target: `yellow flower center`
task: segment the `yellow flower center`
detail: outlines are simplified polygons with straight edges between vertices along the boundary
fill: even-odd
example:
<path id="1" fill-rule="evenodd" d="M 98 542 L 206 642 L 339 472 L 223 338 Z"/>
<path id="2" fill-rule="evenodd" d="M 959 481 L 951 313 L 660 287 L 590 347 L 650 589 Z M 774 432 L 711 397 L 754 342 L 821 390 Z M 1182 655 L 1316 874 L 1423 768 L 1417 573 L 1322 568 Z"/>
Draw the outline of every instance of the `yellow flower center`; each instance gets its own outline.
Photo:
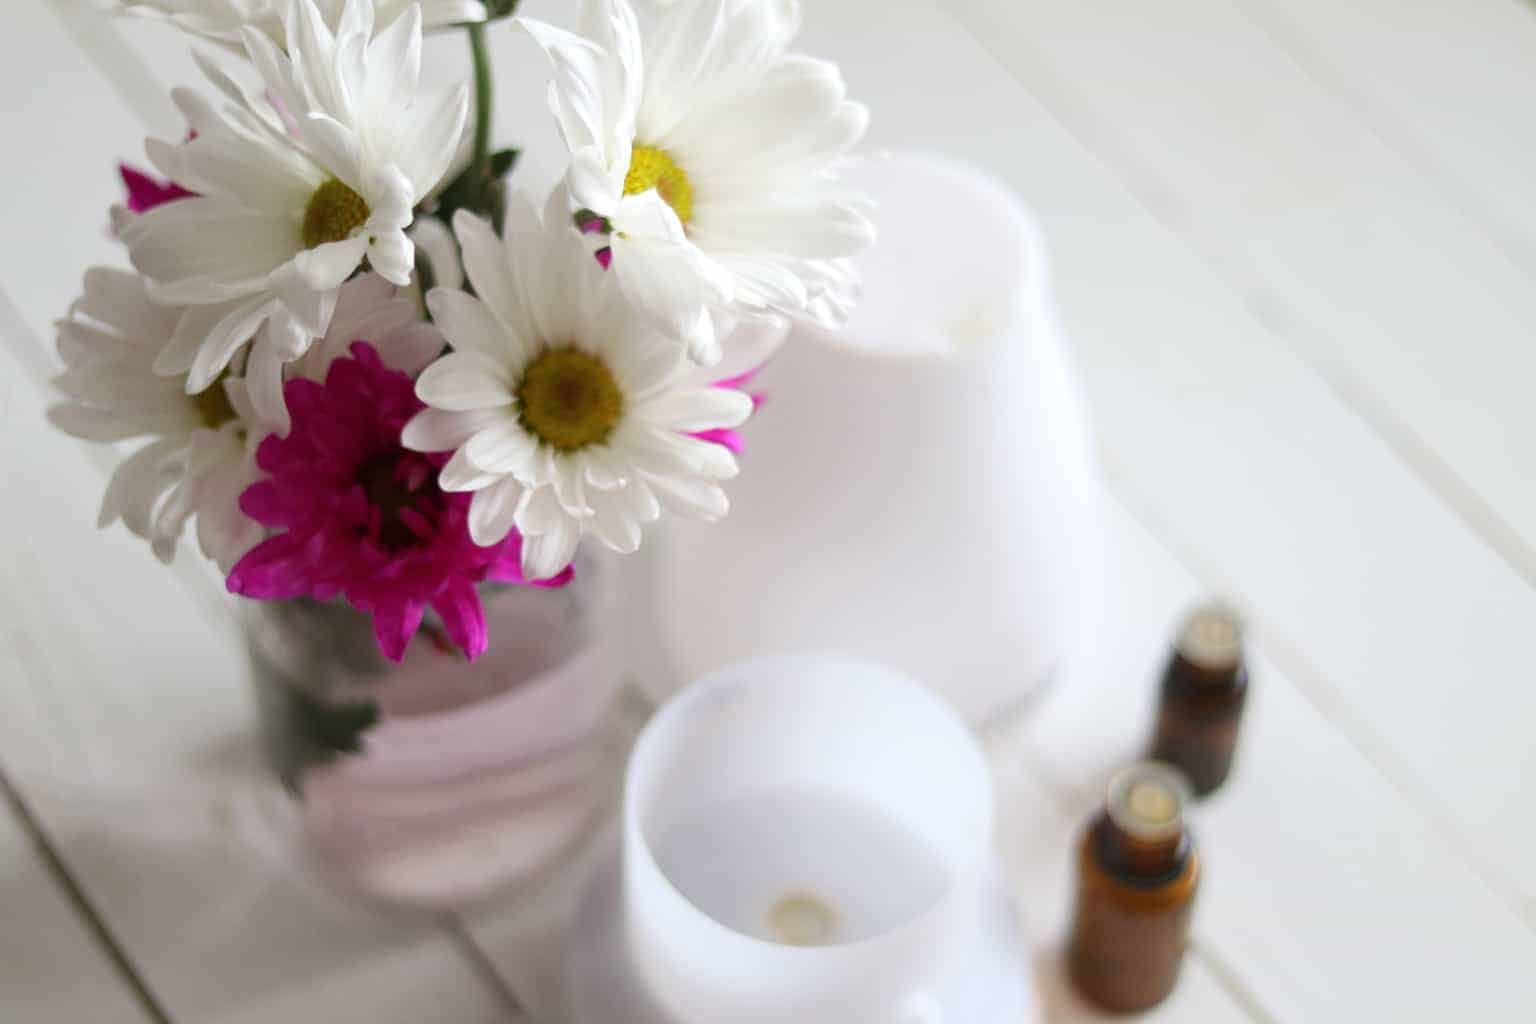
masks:
<path id="1" fill-rule="evenodd" d="M 692 221 L 694 200 L 693 187 L 688 177 L 668 152 L 660 148 L 638 144 L 633 147 L 632 155 L 624 186 L 624 195 L 637 195 L 654 188 L 674 211 L 683 225 L 687 226 Z"/>
<path id="2" fill-rule="evenodd" d="M 225 424 L 237 418 L 237 413 L 229 399 L 223 383 L 224 375 L 221 374 L 209 387 L 193 396 L 192 400 L 205 426 L 211 430 L 216 430 Z"/>
<path id="3" fill-rule="evenodd" d="M 370 215 L 370 209 L 362 197 L 342 181 L 332 178 L 321 184 L 309 201 L 305 210 L 302 227 L 302 239 L 306 248 L 313 249 L 323 244 L 347 240 L 354 230 L 364 225 Z"/>
<path id="4" fill-rule="evenodd" d="M 610 369 L 599 357 L 573 346 L 547 349 L 534 358 L 525 369 L 517 390 L 521 423 L 531 434 L 560 453 L 569 453 L 606 441 L 621 418 L 624 407 L 624 396 Z"/>

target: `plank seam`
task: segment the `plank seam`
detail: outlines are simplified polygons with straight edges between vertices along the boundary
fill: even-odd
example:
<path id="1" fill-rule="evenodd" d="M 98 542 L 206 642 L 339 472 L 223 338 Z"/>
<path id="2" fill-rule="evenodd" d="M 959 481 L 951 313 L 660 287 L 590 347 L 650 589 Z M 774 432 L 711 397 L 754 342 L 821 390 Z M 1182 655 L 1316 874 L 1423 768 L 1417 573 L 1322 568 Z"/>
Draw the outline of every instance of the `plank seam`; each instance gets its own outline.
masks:
<path id="1" fill-rule="evenodd" d="M 1235 10 L 1270 39 L 1302 75 L 1352 113 L 1355 122 L 1393 152 L 1425 180 L 1433 183 L 1449 208 L 1498 249 L 1507 262 L 1522 275 L 1536 278 L 1536 249 L 1518 226 L 1505 223 L 1484 193 L 1463 176 L 1449 168 L 1413 136 L 1404 119 L 1370 95 L 1369 88 L 1352 87 L 1338 65 L 1305 40 L 1294 24 L 1267 0 L 1232 0 Z"/>
<path id="2" fill-rule="evenodd" d="M 1308 353 L 1311 348 L 1326 350 L 1328 346 L 1302 346 L 1275 325 L 1288 315 L 1292 324 L 1306 324 L 1286 302 L 1282 317 L 1257 315 L 1255 306 L 1268 300 L 1271 305 L 1284 301 L 1273 293 L 1254 294 L 1249 283 L 1233 277 L 1227 267 L 1234 262 L 1215 257 L 1200 243 L 1172 192 L 1126 148 L 1106 121 L 1073 97 L 1062 81 L 1027 45 L 1018 45 L 1008 56 L 995 49 L 988 33 L 974 30 L 967 15 L 953 9 L 967 0 L 940 0 L 955 23 L 987 50 L 1017 84 L 1039 100 L 1044 110 L 1070 135 L 1078 140 L 1089 157 L 1115 174 L 1133 200 L 1191 253 L 1216 281 L 1226 285 L 1238 298 L 1258 328 L 1271 337 L 1347 406 L 1390 450 L 1396 459 L 1472 533 L 1526 584 L 1536 590 L 1536 549 L 1525 542 L 1511 523 L 1479 497 L 1469 483 L 1433 451 L 1432 446 L 1400 419 L 1378 410 L 1332 368 Z M 1031 81 L 1026 81 L 1020 66 L 1027 62 Z"/>
<path id="3" fill-rule="evenodd" d="M 1190 943 L 1189 952 L 1201 961 L 1216 982 L 1238 1006 L 1242 1008 L 1257 1024 L 1279 1024 L 1279 1018 L 1269 1011 L 1257 995 L 1242 979 L 1237 968 L 1197 936 Z"/>
<path id="4" fill-rule="evenodd" d="M 0 764 L 0 799 L 9 808 L 49 875 L 114 971 L 129 990 L 148 1020 L 156 1024 L 174 1024 L 173 1020 L 91 899 L 75 878 L 26 799 L 13 783 L 4 767 Z"/>
<path id="5" fill-rule="evenodd" d="M 450 912 L 441 916 L 438 920 L 439 926 L 471 970 L 490 991 L 507 1015 L 507 1024 L 524 1024 L 532 1021 L 525 1008 L 508 981 L 466 927 L 458 914 Z"/>
<path id="6" fill-rule="evenodd" d="M 1404 466 L 1464 524 L 1478 541 L 1526 584 L 1536 591 L 1536 548 L 1531 548 L 1505 517 L 1482 497 L 1421 437 L 1362 386 L 1357 375 L 1339 368 L 1330 367 L 1306 354 L 1308 346 L 1294 344 L 1287 335 L 1296 330 L 1319 332 L 1288 307 L 1277 315 L 1269 292 L 1252 296 L 1246 307 L 1263 329 L 1275 338 L 1320 380 L 1327 390 L 1370 428 Z"/>

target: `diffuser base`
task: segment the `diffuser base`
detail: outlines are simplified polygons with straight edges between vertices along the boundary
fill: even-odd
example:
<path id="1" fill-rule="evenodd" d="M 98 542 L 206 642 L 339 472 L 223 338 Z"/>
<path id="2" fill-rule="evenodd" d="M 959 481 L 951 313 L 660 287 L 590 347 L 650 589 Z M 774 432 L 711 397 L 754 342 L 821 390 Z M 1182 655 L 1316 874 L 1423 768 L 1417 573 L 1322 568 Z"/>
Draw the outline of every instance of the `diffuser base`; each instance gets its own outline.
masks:
<path id="1" fill-rule="evenodd" d="M 617 843 L 598 865 L 567 932 L 564 971 L 564 1004 L 558 1024 L 716 1024 L 677 1018 L 663 1012 L 634 971 L 627 946 Z M 994 871 L 989 912 L 973 953 L 960 959 L 971 967 L 935 994 L 938 1014 L 934 1024 L 1035 1024 L 1040 1020 L 1029 972 L 1030 960 L 999 868 Z"/>

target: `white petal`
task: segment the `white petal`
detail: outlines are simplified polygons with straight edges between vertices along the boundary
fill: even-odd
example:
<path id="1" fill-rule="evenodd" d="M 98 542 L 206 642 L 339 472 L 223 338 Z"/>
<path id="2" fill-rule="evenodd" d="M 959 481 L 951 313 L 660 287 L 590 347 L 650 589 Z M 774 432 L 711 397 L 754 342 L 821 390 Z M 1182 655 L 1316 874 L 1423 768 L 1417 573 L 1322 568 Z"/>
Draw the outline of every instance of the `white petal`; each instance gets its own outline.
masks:
<path id="1" fill-rule="evenodd" d="M 277 342 L 279 332 L 286 339 L 281 347 L 287 358 L 295 358 L 308 349 L 313 339 L 323 337 L 327 331 L 339 297 L 337 289 L 314 290 L 310 287 L 295 265 L 291 263 L 273 274 L 268 282 L 268 288 L 281 302 L 285 316 L 274 315 L 268 327 Z M 277 324 L 275 331 L 270 324 Z"/>
<path id="2" fill-rule="evenodd" d="M 550 91 L 550 105 L 568 148 L 573 150 L 594 146 L 602 148 L 607 134 L 603 90 L 604 66 L 607 56 L 597 44 L 576 34 L 535 19 L 520 17 L 515 20 L 547 54 L 553 68 L 554 78 Z"/>
<path id="3" fill-rule="evenodd" d="M 454 217 L 454 231 L 462 248 L 464 268 L 476 294 L 503 324 L 526 348 L 533 340 L 526 309 L 509 256 L 507 247 L 485 220 L 467 211 L 460 210 Z"/>
<path id="4" fill-rule="evenodd" d="M 875 242 L 875 230 L 861 205 L 839 196 L 794 196 L 739 202 L 701 202 L 698 206 L 693 237 L 700 246 L 713 251 L 764 253 L 807 259 L 832 259 L 856 255 Z"/>
<path id="5" fill-rule="evenodd" d="M 263 336 L 253 347 L 246 370 L 246 385 L 255 414 L 267 431 L 287 435 L 291 422 L 284 397 L 283 362 L 276 346 Z"/>
<path id="6" fill-rule="evenodd" d="M 742 306 L 754 309 L 765 308 L 788 311 L 798 311 L 805 308 L 811 297 L 807 283 L 791 266 L 779 261 L 773 253 L 765 257 L 732 254 L 720 257 L 719 262 L 734 277 L 736 301 Z"/>
<path id="7" fill-rule="evenodd" d="M 586 500 L 583 461 L 579 455 L 560 458 L 555 461 L 555 472 L 553 478 L 553 488 L 559 502 L 567 515 L 583 518 L 591 515 L 591 509 Z"/>
<path id="8" fill-rule="evenodd" d="M 225 315 L 209 327 L 190 368 L 187 385 L 190 393 L 197 393 L 207 388 L 219 374 L 223 372 L 236 352 L 252 338 L 269 312 L 265 304 L 249 303 L 232 308 L 218 307 L 225 310 Z"/>
<path id="9" fill-rule="evenodd" d="M 428 323 L 413 323 L 374 337 L 365 334 L 361 335 L 362 340 L 371 340 L 385 364 L 414 377 L 418 375 L 424 368 L 441 355 L 446 347 L 446 341 L 440 330 Z"/>
<path id="10" fill-rule="evenodd" d="M 123 461 L 113 474 L 104 497 L 98 520 L 101 527 L 121 518 L 132 532 L 141 537 L 147 537 L 155 502 L 165 489 L 173 484 L 176 476 L 172 463 L 185 444 L 184 438 L 168 438 L 150 443 Z"/>
<path id="11" fill-rule="evenodd" d="M 729 512 L 729 501 L 723 490 L 714 482 L 692 478 L 648 476 L 647 480 L 654 487 L 657 496 L 666 508 L 676 514 L 711 522 L 724 518 Z"/>
<path id="12" fill-rule="evenodd" d="M 418 201 L 432 192 L 447 174 L 466 130 L 469 106 L 468 88 L 461 84 L 436 104 L 417 103 L 422 112 L 413 119 L 408 142 L 400 147 L 395 157 L 412 184 L 413 200 Z"/>
<path id="13" fill-rule="evenodd" d="M 223 305 L 188 306 L 181 315 L 170 338 L 156 357 L 153 366 L 156 373 L 168 376 L 185 374 L 189 371 L 211 329 L 227 315 L 228 309 Z"/>
<path id="14" fill-rule="evenodd" d="M 185 415 L 174 409 L 157 414 L 125 415 L 118 411 L 71 403 L 58 403 L 49 407 L 46 414 L 48 421 L 58 429 L 76 438 L 99 443 L 120 441 L 136 437 L 186 432 L 194 426 Z"/>
<path id="15" fill-rule="evenodd" d="M 810 125 L 834 116 L 846 93 L 841 73 L 834 63 L 796 55 L 777 61 L 749 90 L 726 96 L 715 102 L 703 95 L 662 141 L 674 152 L 684 156 L 703 149 L 721 158 L 752 161 L 764 150 L 764 144 L 797 137 Z"/>
<path id="16" fill-rule="evenodd" d="M 136 269 L 157 283 L 201 285 L 209 300 L 228 297 L 228 287 L 248 290 L 301 249 L 298 227 L 218 199 L 196 196 L 158 206 L 125 224 L 123 236 Z"/>
<path id="17" fill-rule="evenodd" d="M 529 579 L 547 579 L 557 575 L 573 561 L 581 530 L 575 520 L 563 518 L 551 531 L 532 536 L 524 535 L 522 543 L 522 559 L 523 575 Z"/>
<path id="18" fill-rule="evenodd" d="M 627 299 L 672 331 L 680 341 L 697 326 L 699 318 L 706 307 L 730 302 L 731 280 L 708 255 L 688 241 L 672 209 L 654 190 L 624 199 L 615 218 L 612 269 Z"/>
<path id="19" fill-rule="evenodd" d="M 620 495 L 597 495 L 592 502 L 594 513 L 590 523 L 590 529 L 610 549 L 623 554 L 631 554 L 639 548 L 642 535 L 640 523 L 629 515 Z"/>
<path id="20" fill-rule="evenodd" d="M 475 493 L 470 506 L 468 521 L 471 538 L 480 546 L 490 546 L 506 538 L 512 528 L 522 489 L 515 480 L 505 479 Z"/>
<path id="21" fill-rule="evenodd" d="M 623 490 L 615 493 L 622 503 L 627 516 L 642 524 L 656 521 L 661 513 L 661 506 L 652 488 L 643 477 L 636 476 Z"/>
<path id="22" fill-rule="evenodd" d="M 699 464 L 683 448 L 677 435 L 661 432 L 631 422 L 620 429 L 611 445 L 621 458 L 647 474 L 658 476 L 693 476 L 699 472 Z"/>
<path id="23" fill-rule="evenodd" d="M 619 157 L 611 156 L 594 145 L 572 151 L 565 181 L 571 196 L 571 213 L 584 208 L 603 216 L 611 215 L 622 198 L 625 174 L 629 160 L 628 153 Z"/>
<path id="24" fill-rule="evenodd" d="M 427 304 L 434 321 L 443 332 L 456 352 L 478 353 L 501 365 L 520 363 L 524 357 L 524 347 L 481 300 L 462 291 L 441 288 L 432 290 L 427 297 Z"/>
<path id="25" fill-rule="evenodd" d="M 377 273 L 397 286 L 406 287 L 410 285 L 414 269 L 414 246 L 407 235 L 401 230 L 390 230 L 375 234 L 366 248 L 369 263 Z"/>
<path id="26" fill-rule="evenodd" d="M 359 235 L 342 241 L 327 243 L 297 254 L 294 258 L 294 264 L 308 286 L 315 291 L 324 291 L 339 288 L 360 266 L 365 255 L 370 255 L 369 238 Z"/>
<path id="27" fill-rule="evenodd" d="M 152 550 L 162 562 L 169 563 L 172 559 L 181 535 L 194 510 L 191 499 L 191 489 L 184 478 L 174 484 L 155 508 L 149 531 Z"/>
<path id="28" fill-rule="evenodd" d="M 473 435 L 464 447 L 464 452 L 470 464 L 488 473 L 523 475 L 538 445 L 517 422 L 509 417 Z"/>
<path id="29" fill-rule="evenodd" d="M 457 450 L 479 431 L 506 420 L 508 416 L 505 411 L 497 409 L 485 409 L 466 412 L 453 412 L 429 408 L 418 413 L 406 424 L 401 436 L 402 444 L 411 449 L 424 452 L 439 452 Z"/>
<path id="30" fill-rule="evenodd" d="M 71 311 L 101 323 L 109 323 L 120 328 L 128 336 L 146 339 L 163 339 L 169 337 L 179 316 L 179 311 L 155 304 L 150 298 L 143 278 L 129 271 L 113 267 L 95 266 L 87 269 L 84 277 L 83 292 Z"/>
<path id="31" fill-rule="evenodd" d="M 408 234 L 420 254 L 426 257 L 435 286 L 457 289 L 463 288 L 464 272 L 453 235 L 437 217 L 423 216 L 414 222 Z"/>
<path id="32" fill-rule="evenodd" d="M 753 402 L 749 396 L 738 390 L 728 388 L 705 387 L 673 389 L 663 392 L 640 405 L 635 411 L 639 417 L 657 426 L 688 433 L 739 426 L 749 418 L 753 410 Z"/>
<path id="33" fill-rule="evenodd" d="M 499 407 L 512 403 L 510 384 L 505 367 L 478 352 L 453 352 L 427 368 L 417 382 L 416 393 L 422 401 L 437 408 L 452 411 L 464 411 Z"/>
<path id="34" fill-rule="evenodd" d="M 757 370 L 767 364 L 787 338 L 790 326 L 788 320 L 774 316 L 750 316 L 718 324 L 717 333 L 721 339 L 724 359 L 711 370 L 711 381 L 733 379 Z"/>
<path id="35" fill-rule="evenodd" d="M 724 480 L 734 478 L 739 472 L 739 465 L 733 453 L 722 445 L 687 436 L 673 434 L 670 439 L 694 464 L 698 473 L 716 480 Z"/>
<path id="36" fill-rule="evenodd" d="M 439 472 L 439 486 L 445 491 L 454 492 L 477 491 L 489 486 L 503 479 L 502 475 L 482 472 L 470 464 L 461 448 Z"/>
<path id="37" fill-rule="evenodd" d="M 342 182 L 355 192 L 362 193 L 365 189 L 362 170 L 364 165 L 363 142 L 355 130 L 324 114 L 311 113 L 297 122 L 303 139 L 320 164 L 329 174 Z"/>
<path id="38" fill-rule="evenodd" d="M 520 532 L 526 537 L 553 531 L 568 518 L 555 495 L 552 486 L 526 488 L 521 498 L 516 513 L 516 523 Z"/>
<path id="39" fill-rule="evenodd" d="M 617 489 L 628 483 L 631 475 L 631 469 L 609 449 L 603 446 L 595 446 L 584 451 L 584 461 L 586 481 L 595 488 L 602 491 L 609 491 Z"/>
<path id="40" fill-rule="evenodd" d="M 409 107 L 418 88 L 421 69 L 422 31 L 422 12 L 418 4 L 411 4 L 369 43 L 367 50 L 367 63 L 372 73 L 368 76 L 366 99 L 370 118 L 388 118 Z M 378 73 L 387 69 L 388 74 Z"/>
<path id="41" fill-rule="evenodd" d="M 646 102 L 642 108 L 637 128 L 641 138 L 662 140 L 689 108 L 688 99 L 699 94 L 694 82 L 716 47 L 716 43 L 724 34 L 729 5 L 721 3 L 688 3 L 678 5 L 664 15 L 653 19 L 646 41 Z"/>

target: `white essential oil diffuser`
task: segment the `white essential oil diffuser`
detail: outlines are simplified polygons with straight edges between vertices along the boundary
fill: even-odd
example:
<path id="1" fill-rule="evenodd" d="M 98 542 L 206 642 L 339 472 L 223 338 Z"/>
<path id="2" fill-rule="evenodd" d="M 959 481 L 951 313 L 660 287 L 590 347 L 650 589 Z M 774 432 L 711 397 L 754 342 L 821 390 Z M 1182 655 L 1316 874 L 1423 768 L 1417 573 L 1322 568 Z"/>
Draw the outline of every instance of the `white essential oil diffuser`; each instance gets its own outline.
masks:
<path id="1" fill-rule="evenodd" d="M 849 326 L 835 337 L 798 326 L 759 379 L 769 400 L 746 430 L 741 475 L 730 483 L 732 513 L 719 525 L 674 524 L 631 569 L 631 592 L 653 594 L 648 611 L 626 610 L 632 660 L 653 696 L 741 657 L 804 650 L 837 650 L 879 659 L 924 680 L 975 724 L 1020 703 L 1067 664 L 1082 642 L 1101 587 L 1095 471 L 1087 423 L 1051 298 L 1042 240 L 1033 218 L 1010 191 L 977 169 L 936 155 L 906 154 L 871 158 L 849 174 L 879 202 L 880 241 L 861 259 L 865 294 Z"/>
<path id="2" fill-rule="evenodd" d="M 761 659 L 729 667 L 695 685 L 664 708 L 641 735 L 628 766 L 620 836 L 610 862 L 596 872 L 566 935 L 566 1020 L 572 1024 L 1027 1024 L 1037 1019 L 1028 965 L 993 849 L 993 791 L 984 757 L 964 723 L 931 692 L 900 674 L 858 659 L 806 655 Z"/>

